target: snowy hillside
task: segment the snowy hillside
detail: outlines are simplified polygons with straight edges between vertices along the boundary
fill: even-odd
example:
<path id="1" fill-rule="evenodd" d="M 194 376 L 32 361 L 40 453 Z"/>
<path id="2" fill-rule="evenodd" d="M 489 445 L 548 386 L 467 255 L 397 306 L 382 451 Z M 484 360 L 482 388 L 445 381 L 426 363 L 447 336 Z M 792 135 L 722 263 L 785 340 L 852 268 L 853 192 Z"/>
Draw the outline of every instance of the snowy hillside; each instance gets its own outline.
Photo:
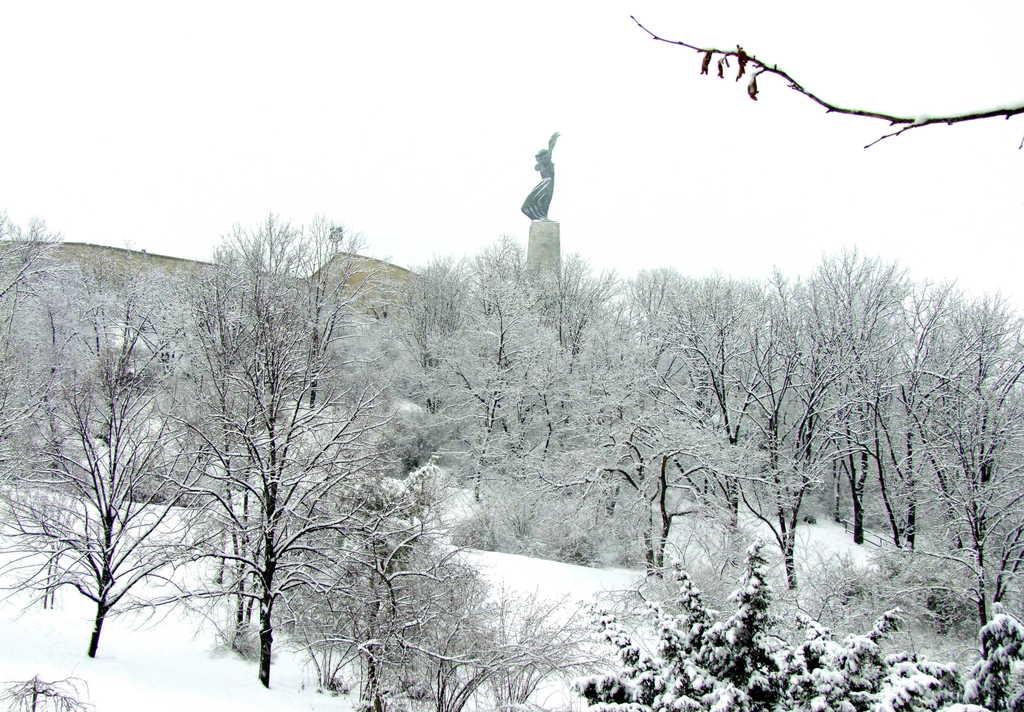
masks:
<path id="1" fill-rule="evenodd" d="M 135 612 L 111 617 L 105 627 L 103 644 L 96 660 L 84 655 L 95 608 L 71 589 L 58 592 L 56 610 L 43 610 L 38 603 L 26 608 L 24 599 L 15 595 L 0 603 L 0 640 L 8 643 L 0 648 L 0 681 L 23 681 L 35 676 L 48 681 L 74 678 L 85 683 L 86 697 L 100 712 L 207 710 L 350 710 L 356 701 L 350 696 L 331 696 L 315 691 L 315 677 L 300 654 L 282 643 L 274 652 L 274 686 L 268 691 L 257 682 L 255 662 L 244 660 L 218 646 L 213 623 L 200 613 L 178 606 L 165 609 L 154 616 Z M 462 556 L 479 570 L 495 589 L 588 602 L 597 593 L 631 588 L 638 572 L 621 569 L 603 570 L 493 552 L 466 551 Z"/>
<path id="2" fill-rule="evenodd" d="M 8 643 L 0 648 L 0 681 L 26 680 L 36 675 L 47 681 L 75 677 L 87 684 L 87 699 L 101 712 L 208 710 L 348 710 L 356 701 L 350 696 L 331 696 L 315 692 L 314 677 L 299 653 L 282 644 L 274 654 L 274 687 L 268 691 L 257 684 L 255 662 L 246 661 L 218 647 L 213 625 L 200 614 L 181 607 L 164 609 L 157 617 L 134 612 L 110 618 L 99 656 L 93 661 L 84 655 L 94 611 L 81 596 L 68 589 L 58 594 L 56 610 L 44 610 L 37 604 L 25 609 L 23 600 L 13 596 L 0 604 L 0 639 Z M 495 588 L 522 595 L 533 595 L 575 603 L 591 603 L 601 594 L 632 590 L 641 580 L 641 571 L 616 568 L 600 569 L 511 554 L 466 550 L 460 556 L 479 570 L 487 582 Z M 817 555 L 847 554 L 857 561 L 865 561 L 868 553 L 852 545 L 840 526 L 829 523 L 806 526 L 798 550 L 809 565 Z"/>
<path id="3" fill-rule="evenodd" d="M 0 639 L 6 642 L 0 649 L 0 678 L 4 681 L 26 680 L 34 676 L 50 681 L 71 677 L 81 679 L 87 686 L 87 699 L 100 712 L 208 710 L 349 710 L 350 700 L 321 695 L 309 689 L 302 661 L 284 648 L 275 657 L 276 684 L 269 691 L 257 683 L 254 664 L 227 653 L 218 652 L 210 626 L 200 617 L 179 609 L 168 610 L 155 618 L 134 614 L 112 617 L 107 624 L 104 643 L 96 660 L 84 655 L 94 611 L 73 591 L 59 593 L 57 610 L 43 610 L 37 606 L 24 610 L 13 600 L 0 605 Z"/>

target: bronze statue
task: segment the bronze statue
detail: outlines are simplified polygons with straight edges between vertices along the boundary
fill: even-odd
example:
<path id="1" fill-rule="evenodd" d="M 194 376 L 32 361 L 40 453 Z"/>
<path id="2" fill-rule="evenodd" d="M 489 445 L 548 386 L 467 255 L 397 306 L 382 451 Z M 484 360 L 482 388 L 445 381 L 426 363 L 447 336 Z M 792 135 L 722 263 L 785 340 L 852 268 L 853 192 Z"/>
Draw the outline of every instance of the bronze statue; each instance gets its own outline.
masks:
<path id="1" fill-rule="evenodd" d="M 542 179 L 527 196 L 521 208 L 522 212 L 532 220 L 546 220 L 554 188 L 554 167 L 551 156 L 560 133 L 555 132 L 549 140 L 547 149 L 543 149 L 536 154 L 536 163 L 535 168 L 540 174 Z"/>

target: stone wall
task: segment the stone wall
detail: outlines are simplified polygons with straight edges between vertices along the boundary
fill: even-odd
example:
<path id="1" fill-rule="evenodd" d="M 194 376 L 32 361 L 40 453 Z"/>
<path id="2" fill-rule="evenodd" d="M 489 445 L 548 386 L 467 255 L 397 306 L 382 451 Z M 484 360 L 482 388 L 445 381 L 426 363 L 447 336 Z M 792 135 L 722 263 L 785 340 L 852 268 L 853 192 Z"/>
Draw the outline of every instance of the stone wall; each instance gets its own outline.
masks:
<path id="1" fill-rule="evenodd" d="M 76 242 L 62 242 L 55 245 L 53 255 L 58 264 L 74 265 L 84 270 L 126 275 L 160 269 L 172 275 L 189 276 L 194 275 L 212 267 L 210 263 L 135 250 Z"/>
<path id="2" fill-rule="evenodd" d="M 58 265 L 67 265 L 110 278 L 121 277 L 131 279 L 150 271 L 160 271 L 173 277 L 184 278 L 200 275 L 203 271 L 213 269 L 213 263 L 151 253 L 145 251 L 76 242 L 62 242 L 55 246 L 53 256 Z M 359 303 L 365 311 L 380 317 L 386 317 L 399 288 L 409 280 L 412 274 L 409 270 L 387 262 L 357 254 L 339 253 L 329 263 L 328 268 L 335 277 L 347 277 L 346 282 L 350 288 L 360 290 Z"/>

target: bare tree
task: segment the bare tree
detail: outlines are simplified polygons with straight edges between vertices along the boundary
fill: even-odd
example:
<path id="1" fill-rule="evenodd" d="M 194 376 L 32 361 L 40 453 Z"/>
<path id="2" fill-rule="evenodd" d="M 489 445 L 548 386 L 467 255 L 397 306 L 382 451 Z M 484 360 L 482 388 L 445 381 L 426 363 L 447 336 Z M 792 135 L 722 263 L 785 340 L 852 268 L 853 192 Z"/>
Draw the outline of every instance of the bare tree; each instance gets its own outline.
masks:
<path id="1" fill-rule="evenodd" d="M 6 688 L 0 695 L 0 702 L 6 702 L 9 712 L 88 712 L 94 709 L 93 705 L 81 699 L 86 696 L 88 689 L 83 680 L 75 678 L 69 678 L 53 681 L 46 681 L 35 676 L 29 680 L 22 682 L 8 683 Z"/>
<path id="2" fill-rule="evenodd" d="M 811 282 L 813 319 L 830 327 L 835 348 L 827 354 L 840 374 L 832 393 L 831 443 L 837 471 L 845 475 L 852 504 L 852 531 L 854 543 L 864 543 L 865 489 L 870 475 L 875 475 L 891 523 L 897 524 L 889 485 L 889 461 L 884 436 L 894 428 L 890 413 L 894 404 L 896 370 L 903 346 L 899 329 L 907 289 L 902 273 L 895 265 L 864 258 L 853 251 L 822 262 Z"/>
<path id="3" fill-rule="evenodd" d="M 550 279 L 541 285 L 543 303 L 542 318 L 554 329 L 560 348 L 568 355 L 570 369 L 574 360 L 582 353 L 592 333 L 599 325 L 617 289 L 617 283 L 613 274 L 609 273 L 593 276 L 586 262 L 577 255 L 569 255 L 561 261 L 558 270 L 547 275 Z"/>
<path id="4" fill-rule="evenodd" d="M 504 239 L 476 257 L 470 269 L 471 289 L 467 314 L 457 349 L 444 362 L 453 387 L 453 403 L 462 413 L 462 442 L 468 454 L 468 468 L 476 501 L 481 501 L 481 486 L 485 475 L 495 474 L 502 465 L 511 462 L 510 454 L 522 455 L 538 443 L 527 437 L 538 404 L 528 380 L 539 361 L 542 338 L 532 306 L 536 297 L 528 287 L 522 250 L 509 240 Z"/>
<path id="5" fill-rule="evenodd" d="M 636 516 L 644 562 L 649 574 L 659 575 L 665 564 L 665 554 L 673 526 L 678 519 L 704 511 L 702 498 L 693 494 L 701 488 L 694 484 L 700 473 L 713 469 L 707 458 L 708 435 L 689 425 L 687 421 L 673 417 L 658 406 L 642 401 L 623 406 L 623 418 L 607 429 L 603 446 L 601 472 L 616 479 L 616 496 L 631 500 L 627 510 Z"/>
<path id="6" fill-rule="evenodd" d="M 453 550 L 447 551 L 438 546 L 440 532 L 434 509 L 443 495 L 443 474 L 437 466 L 427 465 L 402 480 L 383 478 L 365 482 L 358 496 L 362 505 L 344 531 L 328 530 L 319 539 L 318 575 L 286 598 L 289 613 L 288 628 L 303 641 L 303 647 L 320 673 L 321 684 L 328 689 L 336 688 L 343 669 L 354 664 L 360 672 L 360 699 L 375 712 L 383 711 L 388 690 L 400 685 L 410 656 L 402 643 L 409 630 L 432 618 L 431 600 L 419 590 L 451 579 Z"/>
<path id="7" fill-rule="evenodd" d="M 565 600 L 546 599 L 537 592 L 525 595 L 517 595 L 500 590 L 496 597 L 493 625 L 496 644 L 521 651 L 519 658 L 499 669 L 489 682 L 494 706 L 500 710 L 518 710 L 531 703 L 544 685 L 556 680 L 567 681 L 594 669 L 598 663 L 598 657 L 588 650 L 587 641 L 580 615 L 581 607 L 572 605 Z"/>
<path id="8" fill-rule="evenodd" d="M 0 211 L 0 303 L 2 310 L 4 331 L 9 331 L 21 298 L 35 293 L 45 279 L 54 270 L 51 258 L 53 246 L 61 239 L 59 235 L 50 231 L 42 220 L 33 220 L 24 228 L 11 222 L 4 213 Z"/>
<path id="9" fill-rule="evenodd" d="M 925 285 L 909 294 L 901 314 L 900 339 L 901 343 L 889 407 L 876 409 L 877 425 L 882 435 L 882 458 L 887 460 L 891 472 L 895 474 L 895 489 L 891 479 L 880 479 L 881 495 L 895 545 L 914 550 L 921 525 L 921 491 L 932 472 L 929 455 L 922 438 L 930 419 L 933 390 L 937 384 L 934 374 L 943 371 L 942 335 L 949 327 L 949 319 L 956 300 L 951 287 Z"/>
<path id="10" fill-rule="evenodd" d="M 672 349 L 686 364 L 686 371 L 676 384 L 664 380 L 660 386 L 681 417 L 688 417 L 709 431 L 717 434 L 721 441 L 733 448 L 747 440 L 750 408 L 754 405 L 753 390 L 756 377 L 750 356 L 751 342 L 749 336 L 756 309 L 764 297 L 755 285 L 714 277 L 687 282 L 672 305 Z M 720 468 L 703 468 L 691 475 L 691 491 L 695 497 L 724 511 L 728 525 L 733 530 L 737 529 L 740 499 L 738 480 L 730 467 Z"/>
<path id="11" fill-rule="evenodd" d="M 316 573 L 314 542 L 327 531 L 344 531 L 361 504 L 350 495 L 378 455 L 371 437 L 387 416 L 380 411 L 382 386 L 373 379 L 357 337 L 370 338 L 360 327 L 358 307 L 361 291 L 372 287 L 368 279 L 351 280 L 354 265 L 337 241 L 337 231 L 323 220 L 301 230 L 271 217 L 255 230 L 236 229 L 218 252 L 215 279 L 234 281 L 234 288 L 220 291 L 230 305 L 214 309 L 199 299 L 193 312 L 204 353 L 197 366 L 211 384 L 221 382 L 223 391 L 213 388 L 213 402 L 202 403 L 188 423 L 207 456 L 203 484 L 192 491 L 207 502 L 206 510 L 228 536 L 208 555 L 232 564 L 220 589 L 203 593 L 229 592 L 258 605 L 259 680 L 269 687 L 275 605 L 287 591 L 307 583 Z"/>
<path id="12" fill-rule="evenodd" d="M 489 690 L 493 696 L 491 703 L 503 709 L 514 709 L 526 703 L 545 681 L 560 675 L 578 674 L 592 668 L 595 658 L 586 650 L 575 614 L 560 603 L 533 597 L 521 598 L 499 592 L 495 601 L 489 597 L 487 589 L 472 571 L 466 570 L 458 586 L 435 587 L 436 615 L 405 642 L 416 654 L 417 669 L 428 688 L 430 701 L 435 712 L 460 712 Z"/>
<path id="13" fill-rule="evenodd" d="M 436 371 L 451 348 L 453 340 L 460 331 L 465 320 L 469 285 L 466 267 L 463 263 L 447 259 L 436 259 L 420 269 L 402 286 L 396 312 L 396 330 L 424 382 L 418 386 L 424 390 L 423 403 L 429 412 L 437 412 L 442 405 L 433 392 L 436 388 L 435 381 L 440 380 Z"/>
<path id="14" fill-rule="evenodd" d="M 681 517 L 697 513 L 706 507 L 706 492 L 694 482 L 711 476 L 713 468 L 707 456 L 711 439 L 694 404 L 687 360 L 678 350 L 675 335 L 675 310 L 685 286 L 678 274 L 665 270 L 641 274 L 628 285 L 626 321 L 617 329 L 604 329 L 604 341 L 619 343 L 601 350 L 604 363 L 596 366 L 589 391 L 598 402 L 590 407 L 589 442 L 583 447 L 595 450 L 593 468 L 608 481 L 608 517 L 628 514 L 640 541 L 643 560 L 649 573 L 659 575 L 673 525 Z"/>
<path id="15" fill-rule="evenodd" d="M 933 500 L 941 517 L 938 529 L 943 532 L 946 546 L 930 546 L 923 550 L 966 574 L 970 580 L 967 597 L 975 606 L 979 626 L 990 620 L 990 604 L 1002 601 L 1019 586 L 1018 576 L 1024 563 L 1024 421 L 1024 394 L 1021 389 L 1024 375 L 1024 348 L 1021 322 L 997 299 L 985 299 L 958 305 L 951 313 L 948 329 L 934 348 L 942 350 L 941 370 L 928 375 L 931 387 L 924 396 L 927 400 L 927 418 L 920 421 L 918 434 L 934 477 Z"/>
<path id="16" fill-rule="evenodd" d="M 746 484 L 741 490 L 741 499 L 752 514 L 770 529 L 783 557 L 788 588 L 797 586 L 795 558 L 796 533 L 805 497 L 822 483 L 824 465 L 828 455 L 825 443 L 829 413 L 827 397 L 839 374 L 835 361 L 827 356 L 836 346 L 828 326 L 810 318 L 806 286 L 790 284 L 777 275 L 765 301 L 763 323 L 752 327 L 751 359 L 757 378 L 750 392 L 754 403 L 751 417 L 757 445 L 764 452 L 764 464 L 759 472 L 745 476 Z"/>
<path id="17" fill-rule="evenodd" d="M 142 582 L 165 575 L 165 569 L 183 555 L 189 518 L 187 511 L 178 507 L 195 472 L 175 418 L 173 346 L 180 335 L 166 309 L 167 294 L 152 286 L 160 280 L 151 275 L 150 285 L 102 285 L 82 301 L 70 327 L 71 339 L 61 356 L 57 382 L 46 403 L 46 416 L 35 424 L 39 455 L 3 497 L 9 515 L 4 525 L 15 557 L 12 564 L 23 586 L 37 588 L 52 595 L 52 589 L 68 585 L 96 604 L 96 611 L 87 655 L 95 657 L 106 616 Z"/>
<path id="18" fill-rule="evenodd" d="M 44 296 L 56 270 L 52 258 L 53 247 L 61 237 L 51 232 L 42 221 L 34 220 L 24 228 L 10 222 L 5 214 L 0 211 L 0 458 L 9 462 L 14 456 L 14 432 L 43 401 L 53 372 L 40 356 L 46 349 L 39 346 L 47 341 L 39 325 L 46 322 L 40 315 L 45 311 Z"/>

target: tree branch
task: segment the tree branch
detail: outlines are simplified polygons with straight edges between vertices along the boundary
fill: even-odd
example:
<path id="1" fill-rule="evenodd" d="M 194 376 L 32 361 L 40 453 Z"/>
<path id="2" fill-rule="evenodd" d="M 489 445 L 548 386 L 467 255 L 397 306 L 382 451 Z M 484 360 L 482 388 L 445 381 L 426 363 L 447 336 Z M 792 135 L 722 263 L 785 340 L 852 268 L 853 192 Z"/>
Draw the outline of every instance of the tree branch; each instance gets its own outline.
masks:
<path id="1" fill-rule="evenodd" d="M 1001 117 L 1007 119 L 1024 113 L 1024 104 L 1020 104 L 964 113 L 935 116 L 903 116 L 876 111 L 844 107 L 826 100 L 805 88 L 786 71 L 773 64 L 767 63 L 737 46 L 735 50 L 723 50 L 712 47 L 701 47 L 684 41 L 665 38 L 653 32 L 631 15 L 633 22 L 653 40 L 690 49 L 703 55 L 701 75 L 708 74 L 712 61 L 718 55 L 717 70 L 719 78 L 724 78 L 724 69 L 730 66 L 729 58 L 736 60 L 737 66 L 736 82 L 748 72 L 748 66 L 751 71 L 747 91 L 751 99 L 756 101 L 758 92 L 756 80 L 760 74 L 774 75 L 784 80 L 788 87 L 825 109 L 827 113 L 835 113 L 884 121 L 899 128 L 883 135 L 863 147 L 867 149 L 888 138 L 900 135 L 912 129 L 939 124 L 950 125 L 971 121 Z"/>

